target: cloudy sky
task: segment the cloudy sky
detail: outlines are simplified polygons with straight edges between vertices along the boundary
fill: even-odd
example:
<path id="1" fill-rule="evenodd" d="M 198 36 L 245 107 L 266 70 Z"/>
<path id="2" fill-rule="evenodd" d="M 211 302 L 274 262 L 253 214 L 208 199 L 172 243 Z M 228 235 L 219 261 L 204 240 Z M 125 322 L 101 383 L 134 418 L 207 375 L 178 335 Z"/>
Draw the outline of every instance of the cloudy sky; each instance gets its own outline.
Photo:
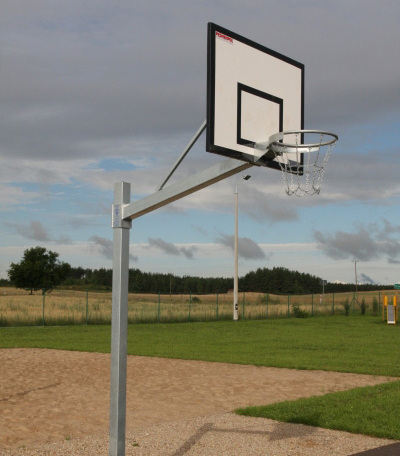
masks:
<path id="1" fill-rule="evenodd" d="M 112 246 L 111 209 L 114 182 L 131 182 L 133 202 L 153 193 L 206 117 L 207 22 L 215 23 L 305 64 L 305 128 L 333 131 L 341 138 L 326 170 L 321 195 L 307 198 L 288 197 L 284 192 L 280 172 L 263 168 L 248 170 L 253 177 L 239 187 L 239 275 L 260 267 L 284 266 L 334 281 L 354 282 L 356 261 L 359 281 L 389 284 L 400 281 L 400 28 L 400 2 L 396 0 L 339 0 L 221 1 L 96 0 L 2 0 L 0 24 L 0 277 L 6 277 L 10 263 L 19 261 L 25 249 L 39 245 L 60 253 L 60 259 L 74 266 L 111 268 Z M 131 233 L 130 266 L 153 272 L 171 272 L 182 275 L 233 277 L 234 188 L 241 176 L 237 175 L 134 221 Z M 224 159 L 205 151 L 204 134 L 170 181 L 177 182 Z"/>

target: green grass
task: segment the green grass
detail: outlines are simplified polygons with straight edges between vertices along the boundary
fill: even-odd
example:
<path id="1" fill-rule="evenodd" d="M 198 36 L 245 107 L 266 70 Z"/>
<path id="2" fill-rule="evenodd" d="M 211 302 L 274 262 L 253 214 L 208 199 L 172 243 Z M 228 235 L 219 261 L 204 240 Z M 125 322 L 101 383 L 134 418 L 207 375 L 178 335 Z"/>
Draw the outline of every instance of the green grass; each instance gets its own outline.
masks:
<path id="1" fill-rule="evenodd" d="M 138 324 L 129 326 L 128 335 L 128 354 L 136 355 L 188 359 L 302 369 L 318 369 L 332 371 L 361 373 L 379 375 L 400 376 L 400 353 L 393 348 L 399 336 L 399 328 L 385 325 L 377 317 L 342 317 L 338 316 L 303 319 L 293 319 L 234 322 L 230 321 L 201 323 L 153 324 Z M 36 327 L 0 328 L 0 348 L 21 347 L 49 348 L 95 352 L 110 352 L 111 326 L 69 326 L 67 327 Z"/>
<path id="2" fill-rule="evenodd" d="M 240 415 L 268 418 L 291 423 L 302 423 L 308 425 L 369 435 L 382 438 L 396 439 L 400 440 L 400 412 L 398 404 L 400 403 L 400 381 L 371 387 L 359 388 L 343 392 L 327 394 L 323 396 L 303 399 L 258 407 L 251 407 L 235 410 Z"/>

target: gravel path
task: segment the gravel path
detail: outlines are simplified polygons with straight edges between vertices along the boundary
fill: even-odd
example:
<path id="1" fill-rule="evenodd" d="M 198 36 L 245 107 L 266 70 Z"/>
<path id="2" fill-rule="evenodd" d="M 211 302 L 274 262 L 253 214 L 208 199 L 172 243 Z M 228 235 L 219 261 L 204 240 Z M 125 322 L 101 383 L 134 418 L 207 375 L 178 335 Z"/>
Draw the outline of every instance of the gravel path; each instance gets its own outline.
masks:
<path id="1" fill-rule="evenodd" d="M 229 413 L 172 423 L 156 425 L 140 429 L 131 430 L 127 435 L 126 446 L 126 456 L 320 456 L 348 456 L 366 450 L 393 443 L 393 441 L 299 425 L 276 422 L 272 420 L 244 417 Z M 0 453 L 4 456 L 108 456 L 108 436 L 90 436 L 69 440 L 65 440 L 30 448 L 10 449 Z"/>

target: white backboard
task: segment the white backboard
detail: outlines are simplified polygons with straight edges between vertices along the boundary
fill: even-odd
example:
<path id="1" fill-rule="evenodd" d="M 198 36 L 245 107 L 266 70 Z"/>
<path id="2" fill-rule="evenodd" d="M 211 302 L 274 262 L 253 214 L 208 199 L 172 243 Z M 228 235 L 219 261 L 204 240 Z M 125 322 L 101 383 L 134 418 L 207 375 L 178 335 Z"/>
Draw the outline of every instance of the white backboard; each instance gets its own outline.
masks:
<path id="1" fill-rule="evenodd" d="M 265 142 L 273 134 L 283 131 L 304 129 L 304 65 L 210 22 L 208 28 L 208 78 L 207 119 L 207 151 L 247 161 L 253 162 L 257 155 L 254 150 L 255 143 Z M 262 158 L 258 164 L 279 168 L 277 163 Z"/>

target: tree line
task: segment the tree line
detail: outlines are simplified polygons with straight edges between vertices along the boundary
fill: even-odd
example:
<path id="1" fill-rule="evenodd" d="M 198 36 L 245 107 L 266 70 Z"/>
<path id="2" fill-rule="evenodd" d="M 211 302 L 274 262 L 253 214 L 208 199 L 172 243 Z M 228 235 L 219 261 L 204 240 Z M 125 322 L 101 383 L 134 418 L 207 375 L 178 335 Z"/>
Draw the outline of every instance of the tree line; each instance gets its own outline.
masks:
<path id="1" fill-rule="evenodd" d="M 23 257 L 19 263 L 12 263 L 8 272 L 9 280 L 1 279 L 0 285 L 11 285 L 31 291 L 43 289 L 50 292 L 55 286 L 75 288 L 110 291 L 112 287 L 112 269 L 101 268 L 97 269 L 74 267 L 64 262 L 59 262 L 59 253 L 48 251 L 42 247 L 34 247 L 25 251 Z M 173 274 L 145 272 L 134 268 L 129 270 L 129 292 L 152 293 L 193 293 L 197 294 L 208 293 L 225 293 L 233 289 L 233 277 L 214 277 L 178 276 Z M 255 271 L 250 272 L 239 278 L 239 292 L 254 292 L 276 294 L 322 294 L 322 280 L 315 276 L 281 267 L 259 268 Z M 324 283 L 324 293 L 346 292 L 355 291 L 355 284 Z M 391 286 L 381 286 L 369 284 L 358 285 L 358 291 L 368 291 L 391 288 Z"/>

